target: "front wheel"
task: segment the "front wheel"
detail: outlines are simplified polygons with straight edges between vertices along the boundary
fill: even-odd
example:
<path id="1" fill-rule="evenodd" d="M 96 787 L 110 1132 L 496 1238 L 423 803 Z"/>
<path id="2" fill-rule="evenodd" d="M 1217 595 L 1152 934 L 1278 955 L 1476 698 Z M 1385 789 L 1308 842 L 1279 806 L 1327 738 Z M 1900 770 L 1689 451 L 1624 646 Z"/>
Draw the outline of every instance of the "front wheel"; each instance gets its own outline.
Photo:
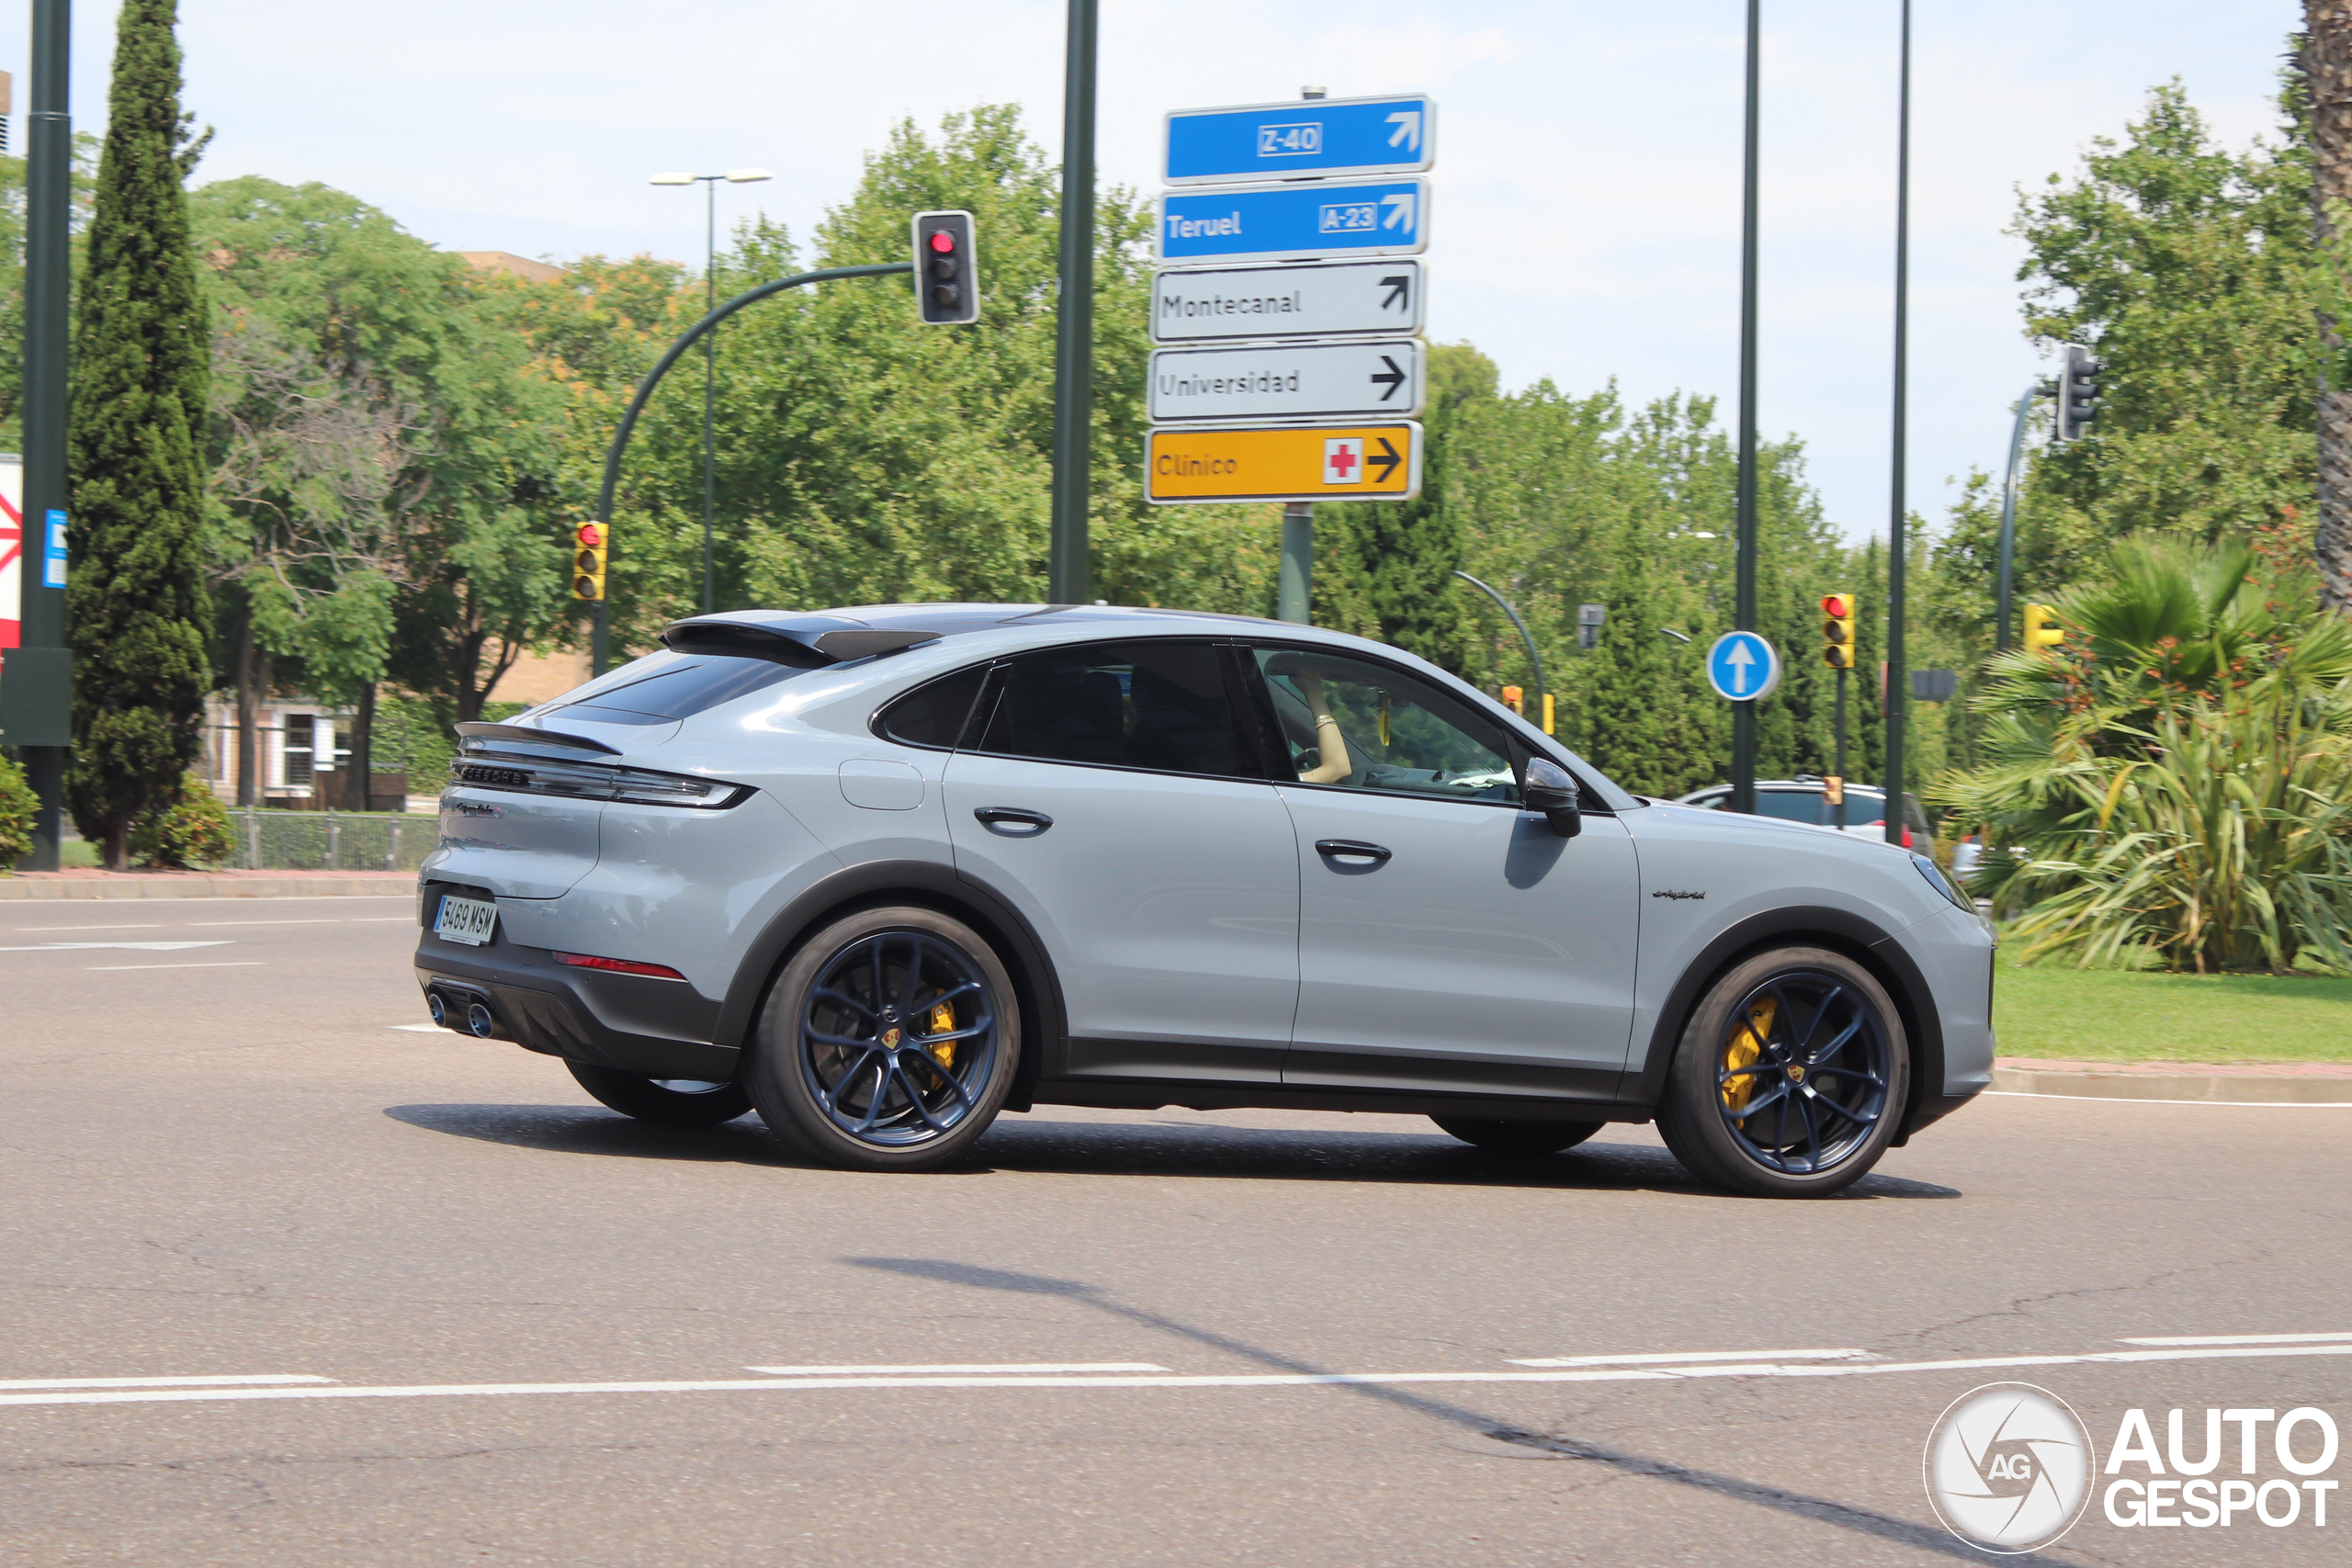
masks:
<path id="1" fill-rule="evenodd" d="M 1492 1153 L 1508 1156 L 1539 1156 L 1557 1152 L 1585 1142 L 1600 1131 L 1604 1123 L 1596 1122 L 1552 1121 L 1526 1121 L 1431 1115 L 1430 1120 L 1443 1132 L 1464 1142 Z"/>
<path id="2" fill-rule="evenodd" d="M 931 909 L 895 907 L 846 916 L 818 933 L 785 965 L 770 993 L 745 1080 L 763 1119 L 780 1138 L 829 1165 L 876 1171 L 926 1170 L 956 1159 L 987 1130 L 1011 1089 L 1021 1038 L 1018 1007 L 1009 973 L 989 944 L 967 926 Z"/>
<path id="3" fill-rule="evenodd" d="M 1828 950 L 1792 946 L 1758 954 L 1735 966 L 1709 989 L 1691 1016 L 1670 1066 L 1659 1127 L 1676 1158 L 1701 1179 L 1758 1196 L 1826 1196 L 1841 1190 L 1868 1172 L 1890 1145 L 1907 1103 L 1910 1065 L 1906 1037 L 1893 1002 L 1876 978 L 1853 960 Z"/>
<path id="4" fill-rule="evenodd" d="M 713 1126 L 736 1119 L 752 1108 L 749 1097 L 737 1083 L 651 1077 L 569 1060 L 565 1064 L 577 1082 L 603 1105 L 639 1120 L 673 1126 Z"/>

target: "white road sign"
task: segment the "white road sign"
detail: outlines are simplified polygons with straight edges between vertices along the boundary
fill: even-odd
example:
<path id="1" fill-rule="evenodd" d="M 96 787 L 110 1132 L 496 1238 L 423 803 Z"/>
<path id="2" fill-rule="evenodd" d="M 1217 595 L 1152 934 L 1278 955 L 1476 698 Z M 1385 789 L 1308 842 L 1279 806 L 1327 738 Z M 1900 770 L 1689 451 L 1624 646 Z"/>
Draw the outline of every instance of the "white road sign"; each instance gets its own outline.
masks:
<path id="1" fill-rule="evenodd" d="M 1241 339 L 1413 334 L 1423 328 L 1425 263 L 1413 257 L 1383 261 L 1161 271 L 1154 276 L 1150 331 L 1156 343 L 1181 344 Z"/>
<path id="2" fill-rule="evenodd" d="M 1352 342 L 1155 350 L 1150 361 L 1148 417 L 1156 423 L 1236 420 L 1376 416 L 1409 417 L 1421 410 L 1425 378 L 1423 344 L 1417 338 Z"/>

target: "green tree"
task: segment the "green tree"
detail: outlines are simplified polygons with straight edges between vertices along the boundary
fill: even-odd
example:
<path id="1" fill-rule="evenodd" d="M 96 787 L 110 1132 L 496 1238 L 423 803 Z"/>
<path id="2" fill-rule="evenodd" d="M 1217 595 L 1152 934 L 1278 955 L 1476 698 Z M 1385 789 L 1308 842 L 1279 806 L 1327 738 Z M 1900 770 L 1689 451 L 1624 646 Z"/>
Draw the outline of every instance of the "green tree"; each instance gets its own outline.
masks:
<path id="1" fill-rule="evenodd" d="M 198 748 L 202 705 L 209 682 L 205 649 L 209 612 L 204 584 L 204 479 L 201 452 L 208 376 L 206 315 L 190 250 L 184 180 L 194 153 L 179 106 L 180 56 L 175 34 L 175 0 L 126 0 L 120 11 L 106 137 L 77 314 L 76 367 L 69 434 L 75 563 L 68 582 L 68 615 L 75 657 L 74 748 L 67 795 L 80 830 L 101 844 L 109 869 L 127 869 L 129 833 L 137 821 L 171 800 Z"/>

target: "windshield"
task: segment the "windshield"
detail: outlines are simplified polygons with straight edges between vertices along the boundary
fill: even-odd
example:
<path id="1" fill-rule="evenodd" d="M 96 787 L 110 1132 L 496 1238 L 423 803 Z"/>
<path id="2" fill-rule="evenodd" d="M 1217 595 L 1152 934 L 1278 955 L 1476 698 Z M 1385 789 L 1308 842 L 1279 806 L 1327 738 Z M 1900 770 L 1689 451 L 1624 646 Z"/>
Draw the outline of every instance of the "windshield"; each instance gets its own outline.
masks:
<path id="1" fill-rule="evenodd" d="M 524 716 L 543 720 L 561 713 L 607 724 L 652 725 L 686 717 L 788 679 L 805 671 L 768 660 L 712 654 L 684 654 L 664 650 L 639 660 Z"/>

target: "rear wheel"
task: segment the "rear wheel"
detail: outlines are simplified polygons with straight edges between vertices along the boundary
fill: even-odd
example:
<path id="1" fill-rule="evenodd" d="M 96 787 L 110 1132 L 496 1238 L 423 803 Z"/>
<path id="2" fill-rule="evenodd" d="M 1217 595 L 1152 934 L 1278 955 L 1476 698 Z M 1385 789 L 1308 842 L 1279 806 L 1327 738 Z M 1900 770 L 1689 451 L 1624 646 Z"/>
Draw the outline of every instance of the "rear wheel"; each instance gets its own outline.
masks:
<path id="1" fill-rule="evenodd" d="M 1907 1102 L 1910 1056 L 1899 1016 L 1883 986 L 1862 966 L 1837 952 L 1792 946 L 1760 953 L 1736 965 L 1712 987 L 1694 1011 L 1679 1043 L 1659 1111 L 1660 1131 L 1678 1159 L 1702 1180 L 1759 1196 L 1825 1196 L 1839 1191 L 1870 1171 L 1892 1141 Z"/>
<path id="2" fill-rule="evenodd" d="M 1599 1132 L 1604 1123 L 1594 1122 L 1527 1121 L 1431 1115 L 1430 1120 L 1450 1135 L 1491 1153 L 1514 1156 L 1537 1156 L 1557 1152 L 1582 1143 Z"/>
<path id="3" fill-rule="evenodd" d="M 989 1127 L 1011 1089 L 1022 1034 L 1010 974 L 989 944 L 962 922 L 923 908 L 876 908 L 845 917 L 818 933 L 787 963 L 771 991 L 745 1080 L 763 1121 L 786 1142 L 829 1164 L 866 1170 L 921 1170 L 946 1164 L 965 1153 Z"/>
<path id="4" fill-rule="evenodd" d="M 569 1060 L 566 1065 L 577 1082 L 601 1103 L 628 1116 L 657 1123 L 679 1126 L 710 1126 L 734 1120 L 752 1109 L 751 1099 L 737 1083 L 675 1078 L 656 1078 Z"/>

